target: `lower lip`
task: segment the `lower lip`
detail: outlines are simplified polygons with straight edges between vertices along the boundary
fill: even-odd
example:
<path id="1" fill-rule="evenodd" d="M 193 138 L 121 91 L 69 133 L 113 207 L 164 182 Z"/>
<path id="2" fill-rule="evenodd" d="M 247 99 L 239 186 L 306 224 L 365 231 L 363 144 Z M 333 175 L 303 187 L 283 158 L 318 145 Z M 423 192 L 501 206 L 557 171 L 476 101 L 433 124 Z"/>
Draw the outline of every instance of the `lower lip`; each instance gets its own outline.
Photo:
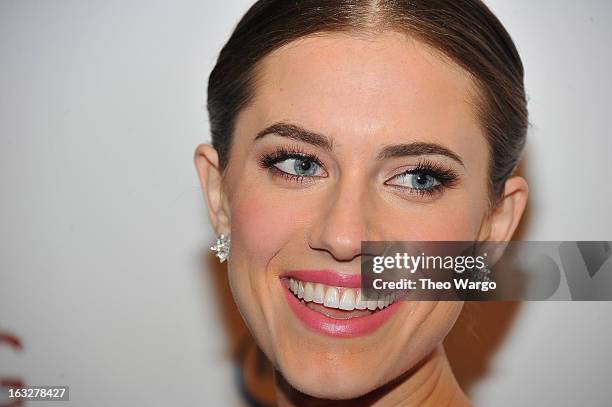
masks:
<path id="1" fill-rule="evenodd" d="M 357 317 L 346 319 L 337 319 L 326 316 L 309 308 L 303 304 L 283 284 L 283 289 L 285 293 L 288 304 L 297 317 L 303 323 L 309 328 L 319 333 L 336 337 L 348 338 L 368 335 L 382 326 L 399 308 L 400 302 L 398 301 L 381 310 L 367 316 Z"/>

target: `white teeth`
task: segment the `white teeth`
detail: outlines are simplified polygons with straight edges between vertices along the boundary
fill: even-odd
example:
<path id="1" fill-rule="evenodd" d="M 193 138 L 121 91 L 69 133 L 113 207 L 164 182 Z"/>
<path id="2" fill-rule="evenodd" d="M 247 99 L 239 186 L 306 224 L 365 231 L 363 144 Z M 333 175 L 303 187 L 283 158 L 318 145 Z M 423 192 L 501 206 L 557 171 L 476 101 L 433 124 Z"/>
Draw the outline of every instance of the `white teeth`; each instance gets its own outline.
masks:
<path id="1" fill-rule="evenodd" d="M 328 287 L 326 291 L 324 303 L 323 305 L 330 308 L 338 308 L 339 306 L 338 290 L 336 288 L 332 287 Z"/>
<path id="2" fill-rule="evenodd" d="M 378 303 L 378 308 L 381 309 L 382 309 L 386 307 L 391 303 L 390 298 L 390 294 L 387 294 L 379 298 Z"/>
<path id="3" fill-rule="evenodd" d="M 367 309 L 367 302 L 361 299 L 361 290 L 359 290 L 356 298 L 355 303 L 356 303 L 355 308 L 359 310 L 363 310 Z"/>
<path id="4" fill-rule="evenodd" d="M 341 288 L 329 286 L 319 283 L 305 282 L 289 278 L 288 281 L 288 289 L 297 297 L 306 302 L 312 302 L 323 305 L 329 308 L 337 308 L 348 311 L 356 310 L 369 310 L 373 311 L 386 308 L 397 299 L 395 293 L 382 296 L 367 301 L 362 298 L 361 290 L 342 287 Z"/>
<path id="5" fill-rule="evenodd" d="M 290 279 L 289 282 L 290 283 L 289 286 L 291 291 L 296 295 L 297 295 L 297 281 L 293 279 Z"/>
<path id="6" fill-rule="evenodd" d="M 304 301 L 309 302 L 313 300 L 314 292 L 314 290 L 312 284 L 309 282 L 307 282 L 304 287 L 304 298 L 303 296 Z"/>
<path id="7" fill-rule="evenodd" d="M 316 283 L 315 286 L 313 298 L 313 302 L 320 304 L 324 304 L 325 290 L 324 285 Z"/>
<path id="8" fill-rule="evenodd" d="M 353 290 L 347 289 L 349 290 L 344 290 L 340 301 L 339 308 L 340 309 L 349 311 L 355 309 L 355 298 L 353 292 Z"/>

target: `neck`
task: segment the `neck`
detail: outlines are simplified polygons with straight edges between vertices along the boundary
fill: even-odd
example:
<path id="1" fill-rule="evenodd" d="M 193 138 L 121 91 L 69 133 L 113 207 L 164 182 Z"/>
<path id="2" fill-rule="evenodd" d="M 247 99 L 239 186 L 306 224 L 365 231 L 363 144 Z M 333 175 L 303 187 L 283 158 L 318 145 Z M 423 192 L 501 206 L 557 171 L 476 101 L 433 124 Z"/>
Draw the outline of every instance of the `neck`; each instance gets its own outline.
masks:
<path id="1" fill-rule="evenodd" d="M 327 400 L 311 397 L 295 390 L 282 376 L 279 372 L 275 372 L 275 379 L 278 407 L 287 407 L 304 406 L 313 407 L 324 407 L 345 406 L 349 404 L 353 406 L 373 406 L 380 407 L 401 405 L 407 407 L 453 406 L 470 407 L 469 402 L 462 391 L 453 374 L 442 345 L 438 345 L 432 353 L 411 370 L 387 384 L 363 396 L 350 400 Z"/>

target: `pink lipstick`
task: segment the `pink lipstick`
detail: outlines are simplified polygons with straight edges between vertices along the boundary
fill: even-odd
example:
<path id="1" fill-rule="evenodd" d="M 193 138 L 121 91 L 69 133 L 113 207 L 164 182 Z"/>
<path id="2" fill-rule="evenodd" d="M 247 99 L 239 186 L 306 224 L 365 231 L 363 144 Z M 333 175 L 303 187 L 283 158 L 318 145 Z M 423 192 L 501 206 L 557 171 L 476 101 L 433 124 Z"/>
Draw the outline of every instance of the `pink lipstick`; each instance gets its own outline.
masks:
<path id="1" fill-rule="evenodd" d="M 399 307 L 399 303 L 393 295 L 387 295 L 374 299 L 362 299 L 360 288 L 361 276 L 357 274 L 345 274 L 330 270 L 296 270 L 282 274 L 280 278 L 289 307 L 300 321 L 308 328 L 321 334 L 338 337 L 354 337 L 367 335 L 375 331 L 388 321 Z"/>

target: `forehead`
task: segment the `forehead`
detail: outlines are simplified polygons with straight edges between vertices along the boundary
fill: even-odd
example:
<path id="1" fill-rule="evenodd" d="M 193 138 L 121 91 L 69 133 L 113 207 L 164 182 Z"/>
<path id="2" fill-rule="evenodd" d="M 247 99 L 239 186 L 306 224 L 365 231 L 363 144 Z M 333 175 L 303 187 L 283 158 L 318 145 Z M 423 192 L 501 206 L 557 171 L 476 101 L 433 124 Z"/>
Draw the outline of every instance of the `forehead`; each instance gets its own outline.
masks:
<path id="1" fill-rule="evenodd" d="M 475 87 L 468 73 L 447 58 L 423 43 L 393 31 L 374 35 L 360 35 L 344 33 L 325 34 L 303 38 L 280 48 L 263 59 L 259 64 L 253 102 L 245 113 L 251 125 L 262 128 L 276 121 L 289 121 L 333 137 L 335 145 L 366 143 L 371 144 L 406 142 L 417 140 L 444 141 L 446 145 L 458 147 L 481 133 L 474 105 Z"/>

